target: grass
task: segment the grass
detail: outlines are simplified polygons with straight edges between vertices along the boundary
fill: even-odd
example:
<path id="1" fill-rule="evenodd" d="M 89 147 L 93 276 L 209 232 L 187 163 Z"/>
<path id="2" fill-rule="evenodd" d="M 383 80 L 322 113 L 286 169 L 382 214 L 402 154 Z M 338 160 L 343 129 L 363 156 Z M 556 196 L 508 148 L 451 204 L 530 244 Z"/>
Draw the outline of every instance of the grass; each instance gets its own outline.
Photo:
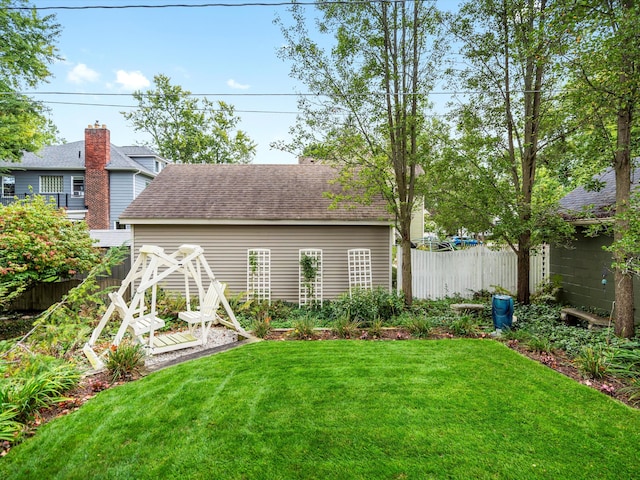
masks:
<path id="1" fill-rule="evenodd" d="M 637 446 L 640 442 L 640 413 L 521 356 L 497 342 L 478 340 L 375 342 L 343 341 L 319 342 L 262 342 L 169 368 L 135 382 L 104 391 L 76 412 L 43 426 L 35 436 L 16 447 L 0 463 L 0 479 L 154 479 L 158 478 L 291 479 L 420 479 L 432 478 L 521 479 L 601 479 L 640 478 Z"/>

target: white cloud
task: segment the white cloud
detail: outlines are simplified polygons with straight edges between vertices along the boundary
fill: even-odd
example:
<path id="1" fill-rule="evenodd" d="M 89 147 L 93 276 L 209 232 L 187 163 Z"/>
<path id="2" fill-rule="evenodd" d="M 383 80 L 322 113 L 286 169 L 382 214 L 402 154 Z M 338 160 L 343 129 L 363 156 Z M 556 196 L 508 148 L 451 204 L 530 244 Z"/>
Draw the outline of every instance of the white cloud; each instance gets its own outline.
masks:
<path id="1" fill-rule="evenodd" d="M 233 79 L 229 79 L 227 82 L 228 86 L 234 89 L 238 89 L 245 90 L 250 88 L 250 85 L 247 85 L 241 84 L 237 82 Z"/>
<path id="2" fill-rule="evenodd" d="M 129 90 L 136 90 L 144 88 L 150 86 L 150 81 L 139 71 L 135 71 L 127 72 L 123 70 L 118 70 L 116 73 L 116 82 L 122 89 Z"/>
<path id="3" fill-rule="evenodd" d="M 87 82 L 94 82 L 98 80 L 100 76 L 98 72 L 94 71 L 85 64 L 79 63 L 69 71 L 67 75 L 67 79 L 73 83 L 77 84 L 81 84 Z"/>

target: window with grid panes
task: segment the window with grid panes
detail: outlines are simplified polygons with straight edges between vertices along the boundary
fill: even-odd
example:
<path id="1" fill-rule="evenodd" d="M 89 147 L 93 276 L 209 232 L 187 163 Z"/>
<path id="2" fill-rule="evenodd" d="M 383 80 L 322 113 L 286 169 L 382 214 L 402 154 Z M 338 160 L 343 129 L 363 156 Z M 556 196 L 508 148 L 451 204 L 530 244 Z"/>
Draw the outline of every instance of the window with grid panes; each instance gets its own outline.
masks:
<path id="1" fill-rule="evenodd" d="M 40 176 L 40 193 L 63 193 L 64 189 L 63 176 Z"/>
<path id="2" fill-rule="evenodd" d="M 2 197 L 11 197 L 15 196 L 15 177 L 11 176 L 2 176 Z"/>

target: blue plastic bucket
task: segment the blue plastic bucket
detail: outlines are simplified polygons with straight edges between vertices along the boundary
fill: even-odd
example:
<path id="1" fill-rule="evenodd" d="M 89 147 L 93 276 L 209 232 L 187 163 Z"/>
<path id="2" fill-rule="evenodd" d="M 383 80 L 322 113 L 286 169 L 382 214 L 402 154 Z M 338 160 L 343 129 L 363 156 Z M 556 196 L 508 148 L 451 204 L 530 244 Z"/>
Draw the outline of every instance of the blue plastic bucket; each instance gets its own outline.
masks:
<path id="1" fill-rule="evenodd" d="M 513 321 L 513 310 L 514 306 L 513 299 L 507 295 L 492 295 L 492 317 L 495 330 L 499 330 L 510 329 Z"/>

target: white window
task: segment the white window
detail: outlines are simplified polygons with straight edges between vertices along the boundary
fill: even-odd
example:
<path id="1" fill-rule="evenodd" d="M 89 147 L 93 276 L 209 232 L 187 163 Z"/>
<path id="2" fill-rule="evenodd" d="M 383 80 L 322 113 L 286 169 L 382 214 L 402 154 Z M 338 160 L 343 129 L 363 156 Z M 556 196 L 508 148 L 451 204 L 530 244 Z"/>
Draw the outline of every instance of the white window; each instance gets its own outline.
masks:
<path id="1" fill-rule="evenodd" d="M 11 176 L 2 176 L 2 197 L 15 197 L 15 177 Z"/>
<path id="2" fill-rule="evenodd" d="M 64 193 L 64 189 L 63 176 L 40 176 L 40 193 Z"/>
<path id="3" fill-rule="evenodd" d="M 84 177 L 82 176 L 73 176 L 72 178 L 71 176 L 72 190 L 72 195 L 75 197 L 83 197 L 84 195 Z"/>
<path id="4" fill-rule="evenodd" d="M 155 173 L 160 173 L 162 169 L 162 164 L 160 161 L 156 160 L 154 162 L 154 169 Z"/>

